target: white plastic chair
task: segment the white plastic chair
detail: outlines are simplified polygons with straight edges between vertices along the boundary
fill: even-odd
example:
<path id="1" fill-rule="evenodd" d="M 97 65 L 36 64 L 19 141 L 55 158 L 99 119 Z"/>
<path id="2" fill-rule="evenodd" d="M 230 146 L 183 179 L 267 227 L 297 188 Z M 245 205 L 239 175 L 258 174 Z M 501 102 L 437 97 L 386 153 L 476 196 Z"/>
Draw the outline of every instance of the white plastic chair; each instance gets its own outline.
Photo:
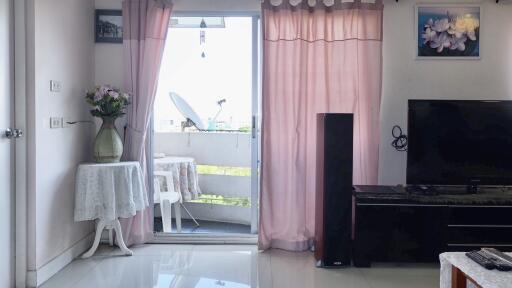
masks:
<path id="1" fill-rule="evenodd" d="M 171 206 L 174 205 L 176 222 L 177 230 L 178 233 L 181 233 L 181 210 L 180 205 L 182 201 L 181 193 L 174 191 L 174 184 L 173 179 L 172 172 L 166 171 L 154 171 L 154 203 L 160 203 L 160 208 L 162 217 L 163 231 L 166 232 L 172 232 L 172 221 Z M 162 191 L 159 178 L 165 179 L 165 185 L 166 189 Z"/>

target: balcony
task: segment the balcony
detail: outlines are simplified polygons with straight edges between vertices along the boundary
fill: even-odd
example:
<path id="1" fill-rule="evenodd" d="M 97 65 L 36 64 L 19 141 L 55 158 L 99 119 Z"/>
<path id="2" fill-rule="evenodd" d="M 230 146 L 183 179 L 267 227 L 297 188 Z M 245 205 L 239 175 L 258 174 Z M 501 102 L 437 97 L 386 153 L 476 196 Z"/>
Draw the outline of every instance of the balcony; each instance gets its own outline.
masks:
<path id="1" fill-rule="evenodd" d="M 251 133 L 235 132 L 192 132 L 154 132 L 154 153 L 163 153 L 167 155 L 187 157 L 191 157 L 195 159 L 199 176 L 199 184 L 202 194 L 198 199 L 183 203 L 200 224 L 199 228 L 195 227 L 186 212 L 182 210 L 183 232 L 224 233 L 250 233 L 251 217 L 251 137 Z M 160 215 L 160 209 L 155 209 L 155 227 L 158 231 L 158 222 Z"/>

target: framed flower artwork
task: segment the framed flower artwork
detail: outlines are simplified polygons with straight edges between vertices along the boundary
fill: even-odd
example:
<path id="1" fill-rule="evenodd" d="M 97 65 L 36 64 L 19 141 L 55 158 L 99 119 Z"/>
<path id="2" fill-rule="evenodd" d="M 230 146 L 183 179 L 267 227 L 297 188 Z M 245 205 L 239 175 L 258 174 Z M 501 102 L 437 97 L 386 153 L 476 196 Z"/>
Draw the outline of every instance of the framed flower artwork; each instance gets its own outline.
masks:
<path id="1" fill-rule="evenodd" d="M 470 59 L 480 59 L 481 6 L 469 4 L 427 4 L 425 5 L 417 5 L 415 9 L 416 15 L 416 58 L 425 58 Z"/>

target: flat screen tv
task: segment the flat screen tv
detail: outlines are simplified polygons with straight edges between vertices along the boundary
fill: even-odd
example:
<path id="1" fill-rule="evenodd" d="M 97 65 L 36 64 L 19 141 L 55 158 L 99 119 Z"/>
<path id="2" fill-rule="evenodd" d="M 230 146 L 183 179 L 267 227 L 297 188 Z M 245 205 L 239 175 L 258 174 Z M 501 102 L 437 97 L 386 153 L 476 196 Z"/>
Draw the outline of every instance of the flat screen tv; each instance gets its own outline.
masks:
<path id="1" fill-rule="evenodd" d="M 489 186 L 512 185 L 512 101 L 423 100 L 409 100 L 408 107 L 408 142 L 407 165 L 407 185 L 478 185 Z"/>

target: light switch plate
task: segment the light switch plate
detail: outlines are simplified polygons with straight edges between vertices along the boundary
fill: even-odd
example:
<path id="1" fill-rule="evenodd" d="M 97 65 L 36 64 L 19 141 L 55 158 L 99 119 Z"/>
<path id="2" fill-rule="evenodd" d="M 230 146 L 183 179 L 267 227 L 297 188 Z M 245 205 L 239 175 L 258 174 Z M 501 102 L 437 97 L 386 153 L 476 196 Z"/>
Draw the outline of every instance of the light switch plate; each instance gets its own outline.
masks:
<path id="1" fill-rule="evenodd" d="M 50 128 L 54 129 L 59 128 L 63 128 L 63 118 L 61 117 L 51 117 L 50 120 Z"/>
<path id="2" fill-rule="evenodd" d="M 53 92 L 60 92 L 62 87 L 61 82 L 56 80 L 51 80 L 50 83 L 50 91 Z"/>

